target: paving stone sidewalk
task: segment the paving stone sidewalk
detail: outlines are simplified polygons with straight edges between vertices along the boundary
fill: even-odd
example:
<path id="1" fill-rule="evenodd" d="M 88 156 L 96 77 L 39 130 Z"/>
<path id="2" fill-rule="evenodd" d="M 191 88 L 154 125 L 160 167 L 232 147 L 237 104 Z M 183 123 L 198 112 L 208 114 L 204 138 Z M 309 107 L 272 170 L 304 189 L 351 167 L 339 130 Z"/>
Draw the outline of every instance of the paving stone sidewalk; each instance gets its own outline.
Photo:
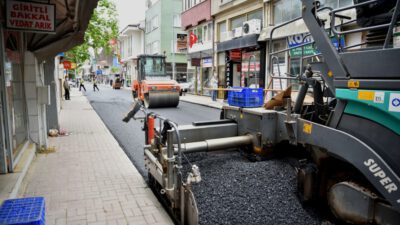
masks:
<path id="1" fill-rule="evenodd" d="M 55 146 L 55 152 L 49 152 L 45 154 L 38 154 L 36 159 L 29 171 L 25 181 L 25 190 L 22 196 L 44 196 L 46 203 L 46 225 L 61 224 L 129 224 L 140 225 L 173 224 L 171 220 L 145 182 L 91 106 L 85 97 L 75 89 L 73 89 L 70 101 L 63 101 L 60 122 L 62 129 L 68 132 L 68 136 L 49 138 L 49 146 Z"/>

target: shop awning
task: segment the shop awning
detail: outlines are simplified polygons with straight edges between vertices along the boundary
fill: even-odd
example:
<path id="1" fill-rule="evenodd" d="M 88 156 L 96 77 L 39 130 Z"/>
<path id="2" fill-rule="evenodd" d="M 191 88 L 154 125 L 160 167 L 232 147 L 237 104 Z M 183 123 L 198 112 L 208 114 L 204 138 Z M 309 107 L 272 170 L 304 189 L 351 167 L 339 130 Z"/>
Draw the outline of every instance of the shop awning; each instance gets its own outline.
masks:
<path id="1" fill-rule="evenodd" d="M 302 33 L 308 33 L 308 29 L 304 23 L 302 19 L 282 27 L 275 29 L 272 39 L 275 40 L 288 37 L 289 36 Z M 275 26 L 270 26 L 262 30 L 260 35 L 258 41 L 262 42 L 263 41 L 267 41 L 270 39 L 270 35 L 272 30 Z"/>
<path id="2" fill-rule="evenodd" d="M 253 34 L 251 35 L 243 36 L 243 37 L 223 42 L 217 44 L 217 52 L 221 52 L 230 50 L 243 48 L 252 47 L 258 46 L 258 41 L 259 35 L 257 34 Z"/>
<path id="3" fill-rule="evenodd" d="M 84 42 L 84 34 L 87 28 L 94 9 L 97 6 L 98 0 L 50 0 L 49 4 L 55 4 L 56 8 L 55 34 L 35 33 L 26 33 L 27 46 L 27 50 L 33 52 L 39 61 L 53 57 L 59 53 L 67 50 Z M 5 4 L 0 5 L 1 10 L 4 10 Z"/>

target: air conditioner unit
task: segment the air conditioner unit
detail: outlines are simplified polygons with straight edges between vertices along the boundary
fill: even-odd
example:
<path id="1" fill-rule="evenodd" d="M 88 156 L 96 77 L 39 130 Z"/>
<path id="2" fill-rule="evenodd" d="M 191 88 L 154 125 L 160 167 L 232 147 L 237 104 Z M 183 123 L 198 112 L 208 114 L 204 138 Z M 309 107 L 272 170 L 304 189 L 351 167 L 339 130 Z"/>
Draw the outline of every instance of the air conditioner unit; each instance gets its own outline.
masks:
<path id="1" fill-rule="evenodd" d="M 253 19 L 248 21 L 247 21 L 243 23 L 243 35 L 258 34 L 260 34 L 261 30 L 261 20 L 257 19 Z"/>
<path id="2" fill-rule="evenodd" d="M 239 28 L 235 28 L 232 32 L 233 32 L 233 38 L 238 38 L 242 36 L 243 32 L 243 31 L 242 27 L 237 27 Z"/>

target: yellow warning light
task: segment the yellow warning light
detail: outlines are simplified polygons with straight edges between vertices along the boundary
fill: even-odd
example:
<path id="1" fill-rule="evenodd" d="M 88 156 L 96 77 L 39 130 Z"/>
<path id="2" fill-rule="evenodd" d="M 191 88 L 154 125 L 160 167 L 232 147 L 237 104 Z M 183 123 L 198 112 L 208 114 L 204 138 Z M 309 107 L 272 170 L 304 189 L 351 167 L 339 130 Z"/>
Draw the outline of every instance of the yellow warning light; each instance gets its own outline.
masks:
<path id="1" fill-rule="evenodd" d="M 327 77 L 332 77 L 333 75 L 333 73 L 330 69 L 327 74 L 329 76 Z"/>
<path id="2" fill-rule="evenodd" d="M 305 122 L 303 125 L 303 132 L 309 134 L 313 133 L 312 132 L 312 124 L 310 123 Z"/>
<path id="3" fill-rule="evenodd" d="M 360 84 L 359 81 L 351 80 L 350 79 L 347 83 L 348 88 L 359 88 Z"/>

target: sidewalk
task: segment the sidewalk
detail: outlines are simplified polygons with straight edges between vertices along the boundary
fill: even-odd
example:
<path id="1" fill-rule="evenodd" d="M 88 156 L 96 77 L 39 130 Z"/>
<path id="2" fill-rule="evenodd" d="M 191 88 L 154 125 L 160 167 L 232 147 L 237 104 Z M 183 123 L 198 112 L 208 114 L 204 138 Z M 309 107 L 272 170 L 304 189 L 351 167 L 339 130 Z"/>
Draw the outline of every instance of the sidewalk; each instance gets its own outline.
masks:
<path id="1" fill-rule="evenodd" d="M 138 225 L 173 224 L 171 220 L 143 179 L 86 99 L 77 89 L 72 89 L 71 101 L 63 101 L 60 119 L 61 127 L 70 134 L 66 136 L 49 138 L 49 146 L 55 146 L 55 152 L 49 152 L 45 154 L 38 154 L 25 180 L 25 188 L 23 196 L 44 196 L 46 203 L 46 225 L 61 224 L 133 224 Z"/>
<path id="2" fill-rule="evenodd" d="M 190 94 L 186 94 L 182 96 L 180 96 L 180 101 L 188 102 L 190 103 L 197 104 L 214 108 L 221 109 L 224 105 L 228 105 L 227 102 L 224 102 L 223 99 L 217 99 L 217 101 L 212 101 L 211 97 L 207 96 L 202 96 Z"/>

